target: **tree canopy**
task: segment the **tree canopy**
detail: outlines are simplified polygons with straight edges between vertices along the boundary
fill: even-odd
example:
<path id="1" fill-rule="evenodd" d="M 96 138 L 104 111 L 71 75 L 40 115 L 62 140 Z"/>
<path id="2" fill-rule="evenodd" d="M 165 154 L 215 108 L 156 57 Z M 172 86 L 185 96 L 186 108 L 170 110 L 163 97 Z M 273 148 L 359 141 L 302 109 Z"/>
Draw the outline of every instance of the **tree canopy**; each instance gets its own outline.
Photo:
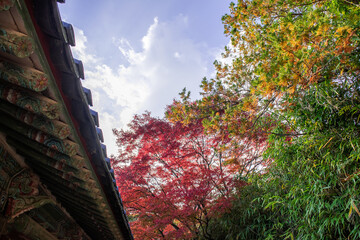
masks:
<path id="1" fill-rule="evenodd" d="M 231 46 L 226 47 L 223 57 L 229 59 L 230 63 L 223 63 L 216 61 L 217 74 L 216 78 L 202 80 L 203 97 L 199 100 L 191 101 L 185 90 L 181 95 L 183 101 L 175 101 L 167 117 L 174 121 L 181 121 L 186 124 L 193 119 L 202 119 L 207 131 L 226 131 L 235 135 L 244 134 L 250 135 L 265 133 L 273 133 L 274 123 L 280 124 L 287 120 L 281 118 L 281 112 L 289 109 L 290 105 L 289 99 L 302 97 L 305 91 L 310 87 L 324 82 L 334 84 L 339 83 L 340 79 L 357 77 L 359 69 L 359 27 L 360 19 L 358 3 L 349 1 L 282 1 L 269 1 L 265 0 L 251 1 L 244 0 L 230 6 L 230 13 L 224 16 L 225 32 L 231 39 Z M 283 126 L 283 130 L 290 134 L 294 134 L 294 130 L 288 122 Z M 270 120 L 270 115 L 275 116 L 274 111 L 277 115 L 276 120 Z"/>
<path id="2" fill-rule="evenodd" d="M 149 115 L 137 116 L 130 126 L 130 132 L 116 131 L 121 155 L 114 161 L 119 165 L 118 183 L 124 190 L 125 205 L 136 217 L 135 224 L 145 232 L 159 234 L 153 238 L 222 239 L 360 239 L 360 191 L 358 187 L 360 183 L 360 45 L 360 3 L 356 0 L 239 0 L 230 4 L 230 12 L 223 17 L 225 33 L 231 40 L 231 45 L 225 47 L 222 61 L 215 61 L 217 76 L 211 79 L 204 78 L 201 83 L 202 90 L 200 99 L 192 100 L 185 88 L 180 95 L 181 99 L 173 102 L 166 111 L 166 119 L 154 119 Z M 182 198 L 180 205 L 171 200 L 164 200 L 163 195 L 178 200 L 176 193 L 178 178 L 171 173 L 181 168 L 182 177 L 189 176 L 186 189 L 191 191 L 188 199 Z M 144 200 L 143 206 L 152 205 L 153 209 L 145 212 L 136 209 L 135 204 Z M 127 197 L 131 189 L 136 189 L 140 183 L 146 190 Z M 163 222 L 158 223 L 155 217 L 164 213 L 172 215 Z M 206 203 L 202 209 L 197 208 L 200 199 L 206 199 Z M 217 159 L 213 164 L 206 164 L 208 158 Z M 188 219 L 182 218 L 181 211 L 186 211 Z M 198 155 L 200 145 L 205 151 L 202 155 Z M 160 177 L 159 181 L 151 180 L 153 176 Z M 214 209 L 222 209 L 213 216 Z M 224 190 L 227 185 L 225 196 L 219 189 Z M 190 153 L 185 146 L 192 146 Z M 166 201 L 174 205 L 171 209 Z M 169 191 L 161 192 L 166 187 Z"/>
<path id="3" fill-rule="evenodd" d="M 229 208 L 235 187 L 244 183 L 235 179 L 228 169 L 223 166 L 223 153 L 218 147 L 222 141 L 213 136 L 204 134 L 201 122 L 196 122 L 185 126 L 180 123 L 171 123 L 167 120 L 151 117 L 150 112 L 142 115 L 137 115 L 129 125 L 129 130 L 114 131 L 116 135 L 119 148 L 119 156 L 113 159 L 113 163 L 116 167 L 117 182 L 123 197 L 123 201 L 130 216 L 135 219 L 132 224 L 134 235 L 140 239 L 187 239 L 202 235 L 208 236 L 208 225 L 211 219 Z"/>

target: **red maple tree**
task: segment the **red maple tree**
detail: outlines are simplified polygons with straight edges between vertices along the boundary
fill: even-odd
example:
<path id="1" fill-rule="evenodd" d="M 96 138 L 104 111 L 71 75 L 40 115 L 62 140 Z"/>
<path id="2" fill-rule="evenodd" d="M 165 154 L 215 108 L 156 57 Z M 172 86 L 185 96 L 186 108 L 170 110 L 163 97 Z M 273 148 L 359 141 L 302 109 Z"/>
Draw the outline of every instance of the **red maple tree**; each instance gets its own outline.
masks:
<path id="1" fill-rule="evenodd" d="M 213 135 L 204 135 L 201 122 L 193 122 L 185 126 L 178 122 L 172 123 L 167 120 L 151 117 L 150 112 L 142 115 L 136 115 L 130 124 L 128 130 L 114 130 L 120 154 L 111 161 L 115 169 L 117 182 L 126 209 L 130 217 L 132 230 L 136 239 L 190 239 L 195 238 L 200 234 L 211 239 L 207 233 L 207 229 L 210 219 L 229 208 L 231 195 L 235 190 L 235 185 L 245 184 L 236 180 L 232 174 L 224 165 L 224 154 L 220 149 L 220 145 L 224 145 L 229 140 L 219 139 Z"/>

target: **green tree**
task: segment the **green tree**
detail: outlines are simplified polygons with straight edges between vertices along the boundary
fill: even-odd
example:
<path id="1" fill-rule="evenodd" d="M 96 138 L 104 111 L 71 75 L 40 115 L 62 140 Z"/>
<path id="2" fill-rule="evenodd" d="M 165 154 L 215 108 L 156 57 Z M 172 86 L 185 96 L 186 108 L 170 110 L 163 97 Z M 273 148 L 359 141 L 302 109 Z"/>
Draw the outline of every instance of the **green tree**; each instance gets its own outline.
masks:
<path id="1" fill-rule="evenodd" d="M 232 204 L 233 208 L 226 214 L 212 222 L 212 232 L 215 239 L 360 239 L 360 233 L 360 196 L 360 190 L 358 186 L 360 182 L 360 170 L 359 166 L 360 156 L 360 103 L 359 78 L 349 81 L 344 81 L 336 87 L 330 84 L 323 83 L 304 92 L 302 100 L 289 100 L 292 109 L 284 113 L 287 117 L 292 118 L 298 128 L 307 133 L 293 138 L 289 141 L 285 136 L 271 135 L 269 146 L 264 157 L 273 158 L 273 164 L 266 169 L 266 173 L 252 175 L 249 179 L 250 185 L 240 189 L 237 200 Z"/>
<path id="2" fill-rule="evenodd" d="M 170 120 L 180 120 L 185 124 L 190 122 L 194 119 L 202 119 L 206 130 L 213 132 L 227 132 L 238 136 L 242 134 L 250 135 L 271 134 L 275 123 L 282 125 L 284 129 L 282 134 L 297 135 L 288 120 L 283 118 L 281 113 L 289 108 L 289 98 L 302 98 L 302 93 L 310 87 L 323 82 L 337 84 L 338 80 L 343 77 L 350 78 L 358 75 L 360 67 L 359 52 L 359 43 L 360 9 L 357 2 L 336 0 L 330 1 L 258 0 L 252 1 L 245 0 L 230 4 L 230 14 L 224 15 L 225 32 L 231 39 L 232 46 L 225 48 L 224 58 L 230 58 L 230 65 L 215 61 L 217 72 L 216 78 L 202 81 L 203 97 L 196 101 L 191 101 L 185 90 L 181 95 L 182 101 L 175 101 L 167 115 Z"/>
<path id="3" fill-rule="evenodd" d="M 167 113 L 169 119 L 187 124 L 197 119 L 201 119 L 206 131 L 221 136 L 228 133 L 240 147 L 244 138 L 256 142 L 259 136 L 267 143 L 262 152 L 261 158 L 267 162 L 273 162 L 265 169 L 248 177 L 247 181 L 252 184 L 238 190 L 238 197 L 227 214 L 212 222 L 212 233 L 215 239 L 360 239 L 359 163 L 360 155 L 360 94 L 359 78 L 360 68 L 360 49 L 359 45 L 360 7 L 358 1 L 346 0 L 303 0 L 240 0 L 235 4 L 230 4 L 230 13 L 224 16 L 225 32 L 231 39 L 232 46 L 225 48 L 224 57 L 231 59 L 229 64 L 216 61 L 217 75 L 214 79 L 206 79 L 202 80 L 203 98 L 192 102 L 186 90 L 182 92 L 180 101 L 175 101 Z"/>

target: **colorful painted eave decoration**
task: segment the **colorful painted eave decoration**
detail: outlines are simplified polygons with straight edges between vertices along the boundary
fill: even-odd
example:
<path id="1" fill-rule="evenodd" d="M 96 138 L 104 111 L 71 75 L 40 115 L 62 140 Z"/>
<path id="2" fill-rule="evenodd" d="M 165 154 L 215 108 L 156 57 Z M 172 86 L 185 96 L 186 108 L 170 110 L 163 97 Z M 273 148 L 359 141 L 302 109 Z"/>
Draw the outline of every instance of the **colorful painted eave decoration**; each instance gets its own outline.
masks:
<path id="1" fill-rule="evenodd" d="M 0 0 L 0 134 L 5 135 L 6 143 L 25 159 L 26 164 L 46 187 L 56 199 L 57 203 L 61 204 L 87 235 L 92 239 L 133 239 L 126 215 L 123 208 L 121 198 L 117 190 L 109 159 L 106 155 L 106 146 L 102 144 L 103 140 L 102 132 L 99 126 L 98 114 L 88 107 L 92 106 L 91 91 L 82 87 L 81 80 L 85 78 L 82 62 L 73 58 L 70 47 L 75 44 L 74 33 L 71 24 L 62 22 L 57 4 L 64 1 L 48 0 Z M 23 217 L 21 221 L 36 222 L 36 216 L 30 219 Z M 27 211 L 19 210 L 19 215 Z M 45 210 L 39 208 L 40 212 Z"/>

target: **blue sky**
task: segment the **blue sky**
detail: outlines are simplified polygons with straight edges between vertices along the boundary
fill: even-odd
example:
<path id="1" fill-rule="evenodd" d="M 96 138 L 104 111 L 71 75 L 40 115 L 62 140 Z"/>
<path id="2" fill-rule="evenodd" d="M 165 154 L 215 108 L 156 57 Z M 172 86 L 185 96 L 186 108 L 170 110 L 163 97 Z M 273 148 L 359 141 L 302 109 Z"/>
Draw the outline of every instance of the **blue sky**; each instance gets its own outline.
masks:
<path id="1" fill-rule="evenodd" d="M 74 57 L 83 61 L 85 70 L 85 78 L 83 85 L 91 89 L 94 103 L 93 109 L 99 112 L 100 127 L 103 131 L 108 154 L 116 154 L 117 149 L 112 131 L 113 128 L 123 128 L 132 118 L 134 114 L 140 114 L 147 110 L 155 116 L 162 117 L 166 105 L 171 104 L 173 98 L 178 98 L 178 93 L 185 87 L 192 92 L 192 97 L 197 97 L 200 90 L 199 86 L 202 78 L 214 76 L 213 60 L 220 58 L 220 54 L 229 41 L 223 34 L 223 26 L 221 22 L 221 16 L 228 12 L 229 0 L 91 0 L 69 0 L 64 4 L 59 4 L 60 12 L 63 20 L 72 24 L 75 29 L 76 46 L 72 50 Z"/>

